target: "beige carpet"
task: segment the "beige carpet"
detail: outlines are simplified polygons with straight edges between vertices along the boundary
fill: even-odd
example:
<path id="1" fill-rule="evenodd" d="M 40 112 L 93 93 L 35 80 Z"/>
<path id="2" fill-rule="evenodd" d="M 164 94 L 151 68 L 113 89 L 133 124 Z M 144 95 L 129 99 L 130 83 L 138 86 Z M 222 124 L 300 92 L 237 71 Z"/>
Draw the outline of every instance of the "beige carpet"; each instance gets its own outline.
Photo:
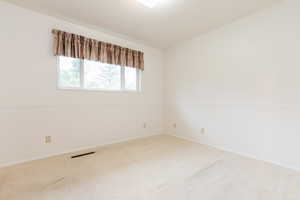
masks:
<path id="1" fill-rule="evenodd" d="M 169 136 L 155 136 L 147 138 L 98 148 L 96 154 L 81 158 L 71 159 L 69 154 L 0 169 L 0 200 L 6 200 L 300 200 L 300 173 L 285 169 L 259 161 L 249 159 L 201 145 Z"/>

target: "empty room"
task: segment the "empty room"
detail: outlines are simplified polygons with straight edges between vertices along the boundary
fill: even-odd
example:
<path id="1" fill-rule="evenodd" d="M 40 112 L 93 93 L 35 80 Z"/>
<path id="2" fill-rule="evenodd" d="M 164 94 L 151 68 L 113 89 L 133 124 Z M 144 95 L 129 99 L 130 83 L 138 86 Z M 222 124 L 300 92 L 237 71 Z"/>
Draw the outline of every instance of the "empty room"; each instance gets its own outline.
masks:
<path id="1" fill-rule="evenodd" d="M 1 60 L 0 91 L 0 200 L 300 200 L 300 7 L 300 0 L 88 0 L 0 0 L 0 56 Z"/>

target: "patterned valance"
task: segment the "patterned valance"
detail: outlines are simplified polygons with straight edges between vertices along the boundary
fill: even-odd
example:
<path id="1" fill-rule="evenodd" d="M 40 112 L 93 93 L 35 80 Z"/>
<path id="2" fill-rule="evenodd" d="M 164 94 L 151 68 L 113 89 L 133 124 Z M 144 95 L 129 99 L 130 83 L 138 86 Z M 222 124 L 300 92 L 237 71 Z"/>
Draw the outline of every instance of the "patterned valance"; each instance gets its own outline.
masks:
<path id="1" fill-rule="evenodd" d="M 144 56 L 143 52 L 138 51 L 122 47 L 112 44 L 99 41 L 82 36 L 58 30 L 52 30 L 54 38 L 53 43 L 53 51 L 55 56 L 64 56 L 82 59 L 85 59 L 99 61 L 105 63 L 118 65 L 123 66 L 133 67 L 139 69 L 144 70 Z"/>

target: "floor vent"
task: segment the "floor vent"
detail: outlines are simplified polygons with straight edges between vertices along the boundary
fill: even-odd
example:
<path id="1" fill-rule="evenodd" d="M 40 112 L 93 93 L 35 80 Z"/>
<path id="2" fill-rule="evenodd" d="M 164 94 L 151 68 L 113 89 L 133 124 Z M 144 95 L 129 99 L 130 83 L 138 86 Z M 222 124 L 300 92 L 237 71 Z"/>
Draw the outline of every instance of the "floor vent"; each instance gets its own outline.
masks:
<path id="1" fill-rule="evenodd" d="M 93 154 L 95 154 L 95 152 L 90 152 L 86 153 L 80 154 L 72 156 L 71 155 L 71 159 L 72 159 L 85 156 Z"/>

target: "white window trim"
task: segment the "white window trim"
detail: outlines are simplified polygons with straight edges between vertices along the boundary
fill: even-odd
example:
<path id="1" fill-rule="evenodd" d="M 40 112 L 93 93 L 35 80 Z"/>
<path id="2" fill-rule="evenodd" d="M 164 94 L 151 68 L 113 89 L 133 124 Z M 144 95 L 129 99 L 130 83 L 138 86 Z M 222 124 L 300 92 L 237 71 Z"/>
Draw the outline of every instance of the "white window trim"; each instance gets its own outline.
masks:
<path id="1" fill-rule="evenodd" d="M 62 90 L 81 91 L 88 91 L 107 92 L 115 92 L 120 93 L 118 92 L 133 93 L 141 93 L 142 91 L 141 82 L 142 84 L 142 75 L 141 70 L 136 70 L 136 90 L 131 90 L 125 89 L 125 67 L 120 66 L 121 74 L 121 85 L 120 89 L 113 90 L 111 89 L 100 89 L 92 88 L 94 89 L 85 88 L 84 85 L 84 60 L 82 59 L 80 59 L 80 87 L 64 87 L 60 85 L 60 60 L 58 55 L 57 57 L 57 82 L 56 86 L 57 90 Z"/>

